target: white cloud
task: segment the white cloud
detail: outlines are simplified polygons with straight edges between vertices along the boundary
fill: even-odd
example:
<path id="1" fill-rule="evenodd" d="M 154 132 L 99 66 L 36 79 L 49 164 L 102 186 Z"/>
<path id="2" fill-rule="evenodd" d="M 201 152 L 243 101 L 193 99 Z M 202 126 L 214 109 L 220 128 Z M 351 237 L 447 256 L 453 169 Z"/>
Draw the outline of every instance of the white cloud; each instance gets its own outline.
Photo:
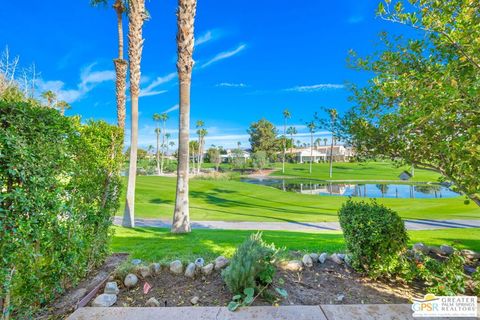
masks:
<path id="1" fill-rule="evenodd" d="M 231 57 L 236 55 L 242 51 L 246 48 L 246 44 L 241 44 L 236 48 L 230 51 L 225 51 L 218 54 L 211 59 L 205 63 L 201 65 L 201 68 L 204 68 L 214 63 Z"/>
<path id="2" fill-rule="evenodd" d="M 328 83 L 324 84 L 307 85 L 303 86 L 296 86 L 291 88 L 285 89 L 285 91 L 300 92 L 312 92 L 328 90 L 343 89 L 345 86 L 342 84 L 333 84 Z"/>
<path id="3" fill-rule="evenodd" d="M 197 38 L 195 42 L 195 45 L 198 46 L 207 42 L 213 39 L 213 34 L 211 30 L 209 30 Z"/>
<path id="4" fill-rule="evenodd" d="M 153 81 L 145 88 L 141 90 L 140 95 L 141 97 L 150 96 L 161 94 L 162 94 L 168 91 L 166 90 L 153 90 L 157 87 L 162 84 L 167 83 L 173 80 L 177 77 L 177 73 L 175 71 L 164 76 L 158 77 Z"/>
<path id="5" fill-rule="evenodd" d="M 218 87 L 246 87 L 248 86 L 244 83 L 235 83 L 221 82 L 223 83 L 219 83 L 214 86 Z"/>
<path id="6" fill-rule="evenodd" d="M 179 109 L 179 105 L 177 104 L 173 106 L 163 112 L 164 113 L 169 113 L 171 112 Z"/>
<path id="7" fill-rule="evenodd" d="M 139 96 L 141 97 L 152 96 L 162 94 L 168 92 L 167 90 L 155 90 L 149 91 L 141 90 Z"/>
<path id="8" fill-rule="evenodd" d="M 95 64 L 91 64 L 82 70 L 80 74 L 80 83 L 78 83 L 76 89 L 66 89 L 63 81 L 56 80 L 52 81 L 44 81 L 42 78 L 37 81 L 38 92 L 42 92 L 50 90 L 56 93 L 58 100 L 63 100 L 69 103 L 73 103 L 81 99 L 98 85 L 104 82 L 113 81 L 115 78 L 115 73 L 113 70 L 91 71 Z"/>

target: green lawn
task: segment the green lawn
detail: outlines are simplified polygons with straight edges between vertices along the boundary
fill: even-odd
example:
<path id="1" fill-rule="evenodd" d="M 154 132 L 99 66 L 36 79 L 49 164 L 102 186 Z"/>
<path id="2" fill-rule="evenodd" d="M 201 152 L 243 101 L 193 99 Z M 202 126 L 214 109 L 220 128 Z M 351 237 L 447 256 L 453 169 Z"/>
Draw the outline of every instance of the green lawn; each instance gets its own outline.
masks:
<path id="1" fill-rule="evenodd" d="M 348 198 L 337 196 L 326 196 L 306 195 L 283 191 L 269 187 L 228 180 L 209 180 L 191 179 L 190 184 L 190 212 L 192 220 L 256 221 L 295 221 L 312 222 L 337 221 L 337 212 L 341 205 Z M 474 204 L 464 205 L 462 197 L 444 199 L 378 199 L 378 201 L 397 211 L 403 218 L 416 219 L 480 219 L 480 208 Z M 137 217 L 171 219 L 173 212 L 176 179 L 171 177 L 139 176 L 137 180 L 136 197 L 135 204 Z"/>
<path id="2" fill-rule="evenodd" d="M 114 227 L 115 234 L 111 243 L 111 251 L 116 252 L 129 252 L 131 258 L 139 258 L 145 261 L 160 261 L 165 262 L 180 259 L 186 262 L 201 256 L 208 261 L 219 255 L 232 256 L 236 246 L 244 240 L 253 231 L 207 230 L 193 230 L 191 234 L 179 235 L 171 234 L 168 229 L 152 228 L 140 228 L 130 229 L 119 227 Z M 284 247 L 289 250 L 296 250 L 312 252 L 331 252 L 345 249 L 342 233 L 338 232 L 310 233 L 279 231 L 263 231 L 264 239 L 268 242 L 273 242 L 278 247 Z M 431 245 L 451 244 L 460 249 L 467 248 L 480 252 L 480 229 L 450 229 L 448 230 L 418 231 L 410 231 L 410 244 L 421 242 Z"/>
<path id="3" fill-rule="evenodd" d="M 405 166 L 401 167 L 396 167 L 390 162 L 363 162 L 348 163 L 338 162 L 333 164 L 333 175 L 332 180 L 399 180 L 399 175 L 405 170 L 410 172 L 410 167 Z M 271 175 L 277 176 L 279 175 L 328 180 L 330 180 L 329 175 L 329 163 L 314 163 L 312 166 L 312 174 L 309 173 L 309 163 L 298 164 L 286 163 L 285 174 L 281 173 L 281 163 L 274 164 L 277 170 Z M 415 169 L 415 177 L 411 181 L 422 182 L 437 181 L 440 176 L 438 173 L 428 170 Z"/>

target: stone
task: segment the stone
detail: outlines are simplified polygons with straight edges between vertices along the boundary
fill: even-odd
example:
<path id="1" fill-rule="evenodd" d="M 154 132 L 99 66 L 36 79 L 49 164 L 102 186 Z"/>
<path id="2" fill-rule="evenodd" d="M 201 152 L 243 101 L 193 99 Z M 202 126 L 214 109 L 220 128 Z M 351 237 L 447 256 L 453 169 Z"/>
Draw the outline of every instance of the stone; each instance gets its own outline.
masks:
<path id="1" fill-rule="evenodd" d="M 350 267 L 351 267 L 352 259 L 351 255 L 347 255 L 349 254 L 345 255 L 344 260 L 344 261 L 346 264 L 347 265 Z"/>
<path id="2" fill-rule="evenodd" d="M 415 243 L 413 246 L 413 250 L 417 252 L 420 252 L 424 254 L 428 254 L 429 253 L 429 249 L 428 246 L 427 246 L 422 243 Z"/>
<path id="3" fill-rule="evenodd" d="M 185 271 L 185 276 L 191 278 L 193 278 L 195 275 L 196 265 L 193 263 L 189 263 Z"/>
<path id="4" fill-rule="evenodd" d="M 342 260 L 344 260 L 346 255 L 341 253 L 337 254 L 337 256 Z"/>
<path id="5" fill-rule="evenodd" d="M 302 259 L 302 263 L 307 267 L 309 268 L 313 267 L 313 261 L 311 256 L 307 254 L 305 255 L 304 255 Z"/>
<path id="6" fill-rule="evenodd" d="M 464 265 L 464 270 L 466 274 L 471 275 L 476 272 L 476 268 L 466 265 Z"/>
<path id="7" fill-rule="evenodd" d="M 452 255 L 454 253 L 455 249 L 451 246 L 443 244 L 443 245 L 440 246 L 440 248 L 441 252 L 445 255 Z"/>
<path id="8" fill-rule="evenodd" d="M 95 298 L 91 305 L 94 307 L 109 307 L 113 305 L 117 300 L 117 295 L 115 294 L 107 294 L 103 293 L 105 294 L 101 294 Z"/>
<path id="9" fill-rule="evenodd" d="M 310 253 L 310 256 L 314 262 L 318 261 L 319 255 L 316 253 Z"/>
<path id="10" fill-rule="evenodd" d="M 205 262 L 203 258 L 197 258 L 194 263 L 197 268 L 197 269 L 201 269 L 203 267 Z"/>
<path id="11" fill-rule="evenodd" d="M 183 273 L 183 265 L 181 261 L 179 260 L 175 260 L 170 263 L 170 271 L 174 274 L 179 275 Z"/>
<path id="12" fill-rule="evenodd" d="M 112 281 L 113 282 L 107 282 L 105 287 L 104 289 L 104 293 L 107 294 L 117 294 L 119 293 L 119 289 L 116 282 Z"/>
<path id="13" fill-rule="evenodd" d="M 336 301 L 339 302 L 343 302 L 343 301 L 345 297 L 345 296 L 344 294 L 340 294 L 336 297 Z"/>
<path id="14" fill-rule="evenodd" d="M 197 305 L 199 301 L 199 297 L 198 296 L 194 296 L 190 301 L 192 305 Z"/>
<path id="15" fill-rule="evenodd" d="M 159 263 L 153 263 L 150 265 L 150 269 L 152 273 L 153 274 L 157 275 L 161 273 L 161 264 Z"/>
<path id="16" fill-rule="evenodd" d="M 462 249 L 464 250 L 461 250 L 461 254 L 466 258 L 471 260 L 476 259 L 480 259 L 480 253 L 477 253 L 474 251 L 466 249 Z"/>
<path id="17" fill-rule="evenodd" d="M 149 267 L 145 266 L 139 266 L 137 270 L 138 274 L 140 274 L 142 278 L 145 278 L 151 276 L 151 269 Z"/>
<path id="18" fill-rule="evenodd" d="M 337 253 L 335 253 L 330 256 L 329 255 L 330 260 L 331 260 L 336 263 L 339 264 L 343 264 L 344 261 L 343 261 Z"/>
<path id="19" fill-rule="evenodd" d="M 138 282 L 138 277 L 134 274 L 127 274 L 127 275 L 124 280 L 124 285 L 128 288 L 134 287 Z"/>
<path id="20" fill-rule="evenodd" d="M 131 263 L 134 265 L 140 265 L 142 262 L 142 260 L 138 259 L 135 259 L 131 260 Z"/>
<path id="21" fill-rule="evenodd" d="M 215 259 L 215 264 L 214 269 L 216 270 L 220 270 L 227 266 L 229 264 L 229 260 L 227 259 L 223 256 L 220 256 Z"/>
<path id="22" fill-rule="evenodd" d="M 321 264 L 325 263 L 326 259 L 327 261 L 328 255 L 327 253 L 323 253 L 319 256 L 318 260 Z"/>
<path id="23" fill-rule="evenodd" d="M 153 297 L 152 297 L 145 303 L 145 307 L 160 307 L 160 302 L 156 299 Z"/>
<path id="24" fill-rule="evenodd" d="M 285 270 L 299 272 L 297 271 L 301 271 L 303 269 L 303 265 L 302 261 L 296 260 L 292 260 L 287 263 L 285 267 Z"/>
<path id="25" fill-rule="evenodd" d="M 205 275 L 210 275 L 212 272 L 214 268 L 214 267 L 213 263 L 210 263 L 205 266 L 201 268 L 201 272 Z"/>
<path id="26" fill-rule="evenodd" d="M 440 248 L 438 247 L 433 246 L 429 246 L 429 252 L 431 252 L 437 254 L 442 255 L 444 254 Z"/>

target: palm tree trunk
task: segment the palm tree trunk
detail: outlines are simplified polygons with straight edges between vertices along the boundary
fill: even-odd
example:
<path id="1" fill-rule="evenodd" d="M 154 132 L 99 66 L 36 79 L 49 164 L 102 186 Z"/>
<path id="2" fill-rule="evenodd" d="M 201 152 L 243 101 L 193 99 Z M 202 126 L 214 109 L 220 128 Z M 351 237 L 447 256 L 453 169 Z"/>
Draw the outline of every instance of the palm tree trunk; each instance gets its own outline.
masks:
<path id="1" fill-rule="evenodd" d="M 282 167 L 282 172 L 284 175 L 285 171 L 285 167 L 286 149 L 286 119 L 284 116 L 284 125 L 283 142 L 283 150 Z"/>
<path id="2" fill-rule="evenodd" d="M 193 65 L 194 33 L 194 21 L 196 9 L 196 0 L 178 0 L 177 23 L 177 51 L 178 55 L 177 64 L 177 70 L 179 78 L 180 111 L 179 128 L 179 140 L 178 157 L 177 180 L 175 207 L 171 232 L 176 233 L 185 233 L 191 231 L 189 216 L 189 199 L 188 195 L 189 185 L 189 150 L 190 108 L 190 96 L 191 76 Z"/>
<path id="3" fill-rule="evenodd" d="M 176 198 L 172 229 L 171 231 L 175 233 L 183 233 L 190 232 L 189 209 L 189 129 L 190 107 L 190 82 L 186 83 L 180 84 L 180 101 L 179 140 L 178 157 L 177 180 Z"/>
<path id="4" fill-rule="evenodd" d="M 310 152 L 311 150 L 310 156 L 310 160 L 309 173 L 312 174 L 312 170 L 313 154 L 313 133 L 311 133 L 311 137 Z"/>
<path id="5" fill-rule="evenodd" d="M 134 205 L 136 180 L 137 160 L 138 136 L 138 103 L 140 90 L 139 87 L 141 73 L 140 67 L 143 45 L 142 28 L 145 17 L 146 17 L 144 0 L 130 0 L 129 3 L 129 45 L 128 49 L 130 64 L 130 83 L 131 105 L 131 133 L 130 156 L 130 160 L 128 176 L 127 192 L 126 205 L 122 225 L 126 227 L 135 227 L 134 214 Z"/>
<path id="6" fill-rule="evenodd" d="M 159 175 L 161 174 L 160 163 L 160 142 L 159 144 L 160 138 L 158 130 L 158 125 L 157 123 L 156 138 L 156 167 L 157 175 Z"/>
<path id="7" fill-rule="evenodd" d="M 333 133 L 332 136 L 330 151 L 330 160 L 329 173 L 329 177 L 332 178 L 333 172 L 333 154 L 334 140 Z"/>
<path id="8" fill-rule="evenodd" d="M 126 87 L 127 69 L 128 65 L 124 58 L 123 53 L 124 49 L 123 30 L 123 22 L 122 18 L 125 9 L 123 5 L 122 0 L 116 0 L 114 6 L 117 16 L 118 45 L 118 58 L 114 59 L 114 63 L 116 75 L 116 91 L 117 113 L 117 122 L 123 133 L 125 129 L 126 107 Z"/>
<path id="9" fill-rule="evenodd" d="M 161 162 L 160 173 L 163 174 L 164 170 L 164 157 L 165 149 L 164 151 L 165 146 L 165 142 L 166 126 L 166 122 L 167 121 L 163 120 L 163 128 L 162 141 L 162 145 Z"/>

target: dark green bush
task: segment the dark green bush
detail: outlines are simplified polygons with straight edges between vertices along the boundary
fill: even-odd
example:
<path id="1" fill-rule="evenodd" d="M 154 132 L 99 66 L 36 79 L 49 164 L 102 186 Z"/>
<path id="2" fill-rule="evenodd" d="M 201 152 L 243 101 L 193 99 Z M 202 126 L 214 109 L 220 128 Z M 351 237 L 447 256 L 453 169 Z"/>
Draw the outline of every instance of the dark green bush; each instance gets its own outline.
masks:
<path id="1" fill-rule="evenodd" d="M 232 294 L 242 294 L 248 288 L 252 288 L 256 291 L 260 290 L 265 286 L 271 283 L 276 270 L 274 264 L 278 251 L 273 244 L 267 244 L 262 240 L 261 233 L 253 234 L 237 248 L 229 266 L 222 272 L 222 276 Z"/>
<path id="2" fill-rule="evenodd" d="M 112 217 L 117 210 L 120 185 L 119 173 L 121 153 L 111 151 L 120 150 L 122 138 L 119 129 L 104 122 L 88 122 L 82 125 L 79 118 L 64 117 L 56 110 L 40 106 L 34 101 L 0 100 L 0 180 L 2 192 L 0 200 L 0 281 L 0 302 L 19 318 L 30 317 L 34 312 L 67 288 L 73 285 L 88 272 L 103 261 L 108 249 L 108 232 Z"/>
<path id="3" fill-rule="evenodd" d="M 406 249 L 408 238 L 403 222 L 397 213 L 373 200 L 371 202 L 355 201 L 351 199 L 343 204 L 339 212 L 339 216 L 340 224 L 342 228 L 348 252 L 351 258 L 351 264 L 353 268 L 359 271 L 366 272 L 373 277 L 386 276 L 395 273 L 400 263 L 400 256 Z"/>

